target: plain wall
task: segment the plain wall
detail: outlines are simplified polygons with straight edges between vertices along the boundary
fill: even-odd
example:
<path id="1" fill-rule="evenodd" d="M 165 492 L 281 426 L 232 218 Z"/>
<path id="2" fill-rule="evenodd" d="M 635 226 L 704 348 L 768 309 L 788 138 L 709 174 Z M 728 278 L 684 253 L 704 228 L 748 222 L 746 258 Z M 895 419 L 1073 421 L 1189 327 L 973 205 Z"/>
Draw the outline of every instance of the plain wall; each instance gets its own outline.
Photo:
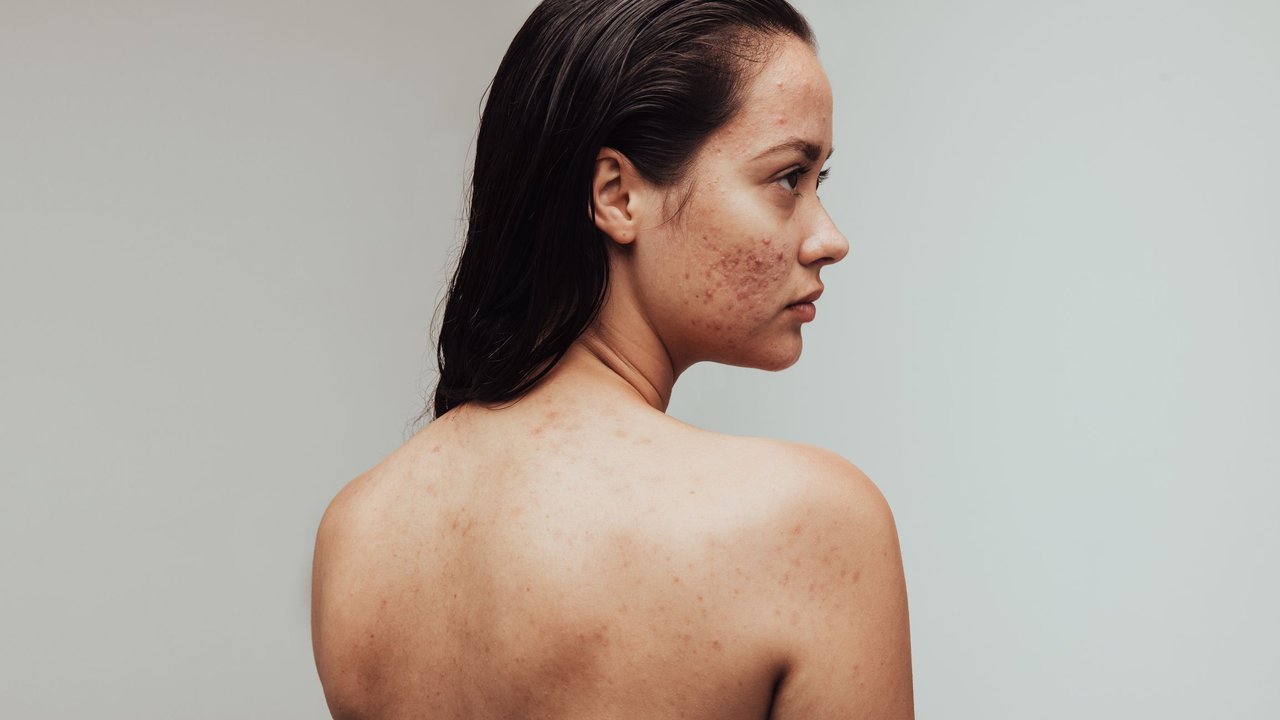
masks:
<path id="1" fill-rule="evenodd" d="M 1279 711 L 1280 403 L 1280 4 L 1239 0 L 1192 2 L 797 1 L 815 25 L 836 97 L 835 155 L 824 201 L 853 244 L 847 260 L 823 272 L 827 288 L 798 365 L 781 373 L 698 365 L 678 382 L 671 414 L 714 430 L 797 439 L 838 450 L 873 476 L 896 510 L 910 592 L 918 715 L 922 718 L 1275 718 Z M 403 441 L 433 382 L 431 325 L 460 231 L 459 206 L 483 89 L 533 1 L 435 2 L 0 2 L 0 496 L 0 705 L 13 718 L 299 718 L 327 716 L 310 653 L 308 584 L 315 525 L 332 494 Z"/>

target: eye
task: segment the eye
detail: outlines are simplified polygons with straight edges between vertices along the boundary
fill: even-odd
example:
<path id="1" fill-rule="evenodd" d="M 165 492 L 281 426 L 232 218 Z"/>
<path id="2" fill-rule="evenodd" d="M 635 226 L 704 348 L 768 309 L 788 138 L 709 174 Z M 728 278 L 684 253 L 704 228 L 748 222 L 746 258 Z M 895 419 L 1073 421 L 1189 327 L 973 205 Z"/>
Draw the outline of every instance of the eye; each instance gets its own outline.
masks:
<path id="1" fill-rule="evenodd" d="M 807 174 L 809 168 L 797 168 L 775 181 L 780 185 L 793 194 L 797 193 L 800 181 L 803 176 Z"/>

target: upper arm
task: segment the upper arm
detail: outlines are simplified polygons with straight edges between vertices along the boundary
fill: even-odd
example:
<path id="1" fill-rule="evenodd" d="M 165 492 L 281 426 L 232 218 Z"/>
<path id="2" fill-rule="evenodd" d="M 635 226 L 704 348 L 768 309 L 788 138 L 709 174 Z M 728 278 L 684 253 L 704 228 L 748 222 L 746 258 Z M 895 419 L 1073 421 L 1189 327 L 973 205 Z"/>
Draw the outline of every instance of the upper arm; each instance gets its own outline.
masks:
<path id="1" fill-rule="evenodd" d="M 838 456 L 815 448 L 805 448 L 806 457 L 794 466 L 807 477 L 794 478 L 801 492 L 778 530 L 778 549 L 772 568 L 781 602 L 792 608 L 784 628 L 789 659 L 774 705 L 773 718 L 869 718 L 895 720 L 914 718 L 908 612 L 903 568 L 893 515 L 882 494 L 863 472 Z"/>
<path id="2" fill-rule="evenodd" d="M 352 642 L 354 626 L 359 625 L 360 609 L 354 606 L 350 585 L 359 572 L 354 558 L 360 554 L 357 546 L 366 541 L 368 521 L 365 517 L 367 510 L 360 491 L 361 485 L 358 479 L 347 485 L 331 502 L 318 525 L 312 567 L 311 610 L 313 651 L 319 677 L 332 715 L 336 718 L 349 717 L 348 699 L 358 696 L 358 665 L 351 654 L 358 644 Z"/>

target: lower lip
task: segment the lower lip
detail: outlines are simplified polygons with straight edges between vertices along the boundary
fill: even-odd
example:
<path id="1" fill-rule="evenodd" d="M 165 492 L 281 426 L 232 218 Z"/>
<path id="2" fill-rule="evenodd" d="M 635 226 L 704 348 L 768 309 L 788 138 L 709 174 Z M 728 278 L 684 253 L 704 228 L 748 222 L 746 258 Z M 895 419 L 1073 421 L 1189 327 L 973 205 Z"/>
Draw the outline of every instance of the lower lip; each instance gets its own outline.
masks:
<path id="1" fill-rule="evenodd" d="M 816 306 L 812 303 L 798 303 L 787 307 L 788 310 L 796 315 L 802 322 L 809 322 L 814 320 L 816 316 Z"/>

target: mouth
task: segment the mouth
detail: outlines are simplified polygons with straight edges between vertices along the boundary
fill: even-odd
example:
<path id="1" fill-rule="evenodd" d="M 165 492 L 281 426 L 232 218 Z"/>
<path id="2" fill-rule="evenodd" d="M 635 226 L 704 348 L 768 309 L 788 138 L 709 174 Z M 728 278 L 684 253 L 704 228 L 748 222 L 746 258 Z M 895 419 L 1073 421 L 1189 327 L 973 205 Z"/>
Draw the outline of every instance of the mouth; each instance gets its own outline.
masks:
<path id="1" fill-rule="evenodd" d="M 814 320 L 816 316 L 816 307 L 813 303 L 820 297 L 823 291 L 823 287 L 819 286 L 818 288 L 787 306 L 787 311 L 802 322 L 810 322 Z"/>
<path id="2" fill-rule="evenodd" d="M 797 305 L 814 303 L 823 294 L 824 286 L 820 286 L 808 294 L 794 301 L 787 307 L 793 307 Z"/>
<path id="3" fill-rule="evenodd" d="M 802 322 L 810 322 L 814 320 L 816 316 L 816 307 L 813 303 L 806 302 L 802 303 L 798 303 L 787 306 L 787 310 L 794 318 L 798 319 Z"/>

